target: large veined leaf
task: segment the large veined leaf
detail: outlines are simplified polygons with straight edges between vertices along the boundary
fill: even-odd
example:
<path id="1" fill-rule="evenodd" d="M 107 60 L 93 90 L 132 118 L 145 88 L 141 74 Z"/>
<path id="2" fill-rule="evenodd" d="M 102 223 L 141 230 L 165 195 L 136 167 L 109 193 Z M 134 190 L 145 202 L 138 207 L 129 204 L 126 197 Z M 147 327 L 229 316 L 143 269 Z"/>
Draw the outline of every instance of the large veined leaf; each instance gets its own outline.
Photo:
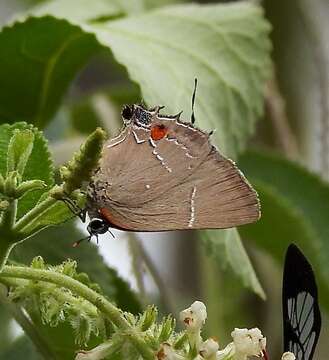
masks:
<path id="1" fill-rule="evenodd" d="M 190 115 L 190 104 L 194 78 L 200 79 L 196 105 L 196 116 L 200 127 L 218 130 L 213 138 L 223 152 L 232 156 L 242 149 L 253 130 L 255 121 L 262 113 L 264 83 L 269 74 L 270 62 L 269 56 L 270 44 L 268 37 L 269 26 L 263 17 L 261 7 L 246 2 L 232 4 L 202 5 L 184 5 L 168 7 L 114 21 L 84 22 L 71 24 L 64 20 L 48 16 L 27 19 L 10 25 L 0 32 L 0 80 L 5 90 L 0 91 L 0 114 L 5 121 L 15 121 L 18 117 L 42 127 L 55 112 L 71 80 L 84 63 L 103 48 L 110 48 L 116 59 L 126 67 L 130 77 L 140 85 L 144 99 L 149 105 L 162 104 L 167 106 L 168 112 L 173 113 L 184 109 L 187 120 Z M 45 13 L 69 19 L 73 16 L 71 2 L 67 0 L 58 14 L 58 8 L 48 9 Z M 89 6 L 92 18 L 94 9 L 92 1 Z M 83 20 L 91 20 L 82 15 Z M 17 83 L 12 77 L 17 77 Z"/>
<path id="2" fill-rule="evenodd" d="M 97 19 L 116 17 L 121 15 L 122 17 L 124 8 L 119 1 L 95 0 L 91 7 L 89 0 L 57 0 L 53 1 L 47 1 L 31 9 L 28 13 L 39 16 L 52 15 L 58 18 L 64 18 L 73 22 L 92 21 L 97 21 Z"/>
<path id="3" fill-rule="evenodd" d="M 228 5 L 183 5 L 164 8 L 135 17 L 94 25 L 95 32 L 99 41 L 110 47 L 118 61 L 125 65 L 132 79 L 140 85 L 144 98 L 149 105 L 161 104 L 166 106 L 169 113 L 176 113 L 183 109 L 188 120 L 190 113 L 190 107 L 194 78 L 198 78 L 199 85 L 196 103 L 196 113 L 197 123 L 201 128 L 216 129 L 215 141 L 223 152 L 233 156 L 244 147 L 246 141 L 253 131 L 255 120 L 261 115 L 263 106 L 263 92 L 264 82 L 268 76 L 270 63 L 269 56 L 270 44 L 268 38 L 269 26 L 262 16 L 260 8 L 249 3 L 244 2 Z"/>
<path id="4" fill-rule="evenodd" d="M 276 155 L 249 151 L 240 158 L 240 165 L 256 188 L 260 196 L 262 207 L 262 216 L 257 225 L 251 225 L 241 228 L 242 235 L 252 240 L 256 241 L 257 245 L 267 251 L 278 260 L 282 261 L 285 250 L 291 242 L 297 243 L 306 253 L 314 267 L 320 284 L 321 298 L 325 306 L 329 309 L 329 292 L 328 281 L 329 267 L 328 263 L 329 251 L 328 241 L 329 237 L 328 221 L 329 207 L 329 185 L 316 176 L 300 166 Z"/>

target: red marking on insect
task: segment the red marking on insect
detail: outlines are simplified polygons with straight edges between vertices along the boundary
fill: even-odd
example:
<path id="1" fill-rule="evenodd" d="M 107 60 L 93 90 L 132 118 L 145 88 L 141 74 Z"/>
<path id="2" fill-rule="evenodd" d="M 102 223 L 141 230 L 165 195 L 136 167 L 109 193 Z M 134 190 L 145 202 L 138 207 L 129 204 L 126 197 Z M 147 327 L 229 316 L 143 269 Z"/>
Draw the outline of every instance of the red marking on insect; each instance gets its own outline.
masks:
<path id="1" fill-rule="evenodd" d="M 107 208 L 100 208 L 98 211 L 99 213 L 102 217 L 104 219 L 111 225 L 111 227 L 121 230 L 128 230 L 124 224 L 120 223 Z"/>
<path id="2" fill-rule="evenodd" d="M 162 124 L 158 124 L 160 125 L 156 125 L 151 128 L 151 138 L 154 140 L 160 140 L 166 136 L 168 131 L 167 127 Z"/>

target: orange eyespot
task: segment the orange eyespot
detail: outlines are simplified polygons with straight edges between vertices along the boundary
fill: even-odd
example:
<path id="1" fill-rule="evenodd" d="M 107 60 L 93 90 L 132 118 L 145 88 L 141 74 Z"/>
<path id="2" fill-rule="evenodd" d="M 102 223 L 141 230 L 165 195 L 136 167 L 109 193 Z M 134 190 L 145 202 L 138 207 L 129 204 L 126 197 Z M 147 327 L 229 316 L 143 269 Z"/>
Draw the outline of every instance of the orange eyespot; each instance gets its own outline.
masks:
<path id="1" fill-rule="evenodd" d="M 168 131 L 168 129 L 162 124 L 158 125 L 156 125 L 151 128 L 151 138 L 154 140 L 160 140 L 166 136 Z"/>

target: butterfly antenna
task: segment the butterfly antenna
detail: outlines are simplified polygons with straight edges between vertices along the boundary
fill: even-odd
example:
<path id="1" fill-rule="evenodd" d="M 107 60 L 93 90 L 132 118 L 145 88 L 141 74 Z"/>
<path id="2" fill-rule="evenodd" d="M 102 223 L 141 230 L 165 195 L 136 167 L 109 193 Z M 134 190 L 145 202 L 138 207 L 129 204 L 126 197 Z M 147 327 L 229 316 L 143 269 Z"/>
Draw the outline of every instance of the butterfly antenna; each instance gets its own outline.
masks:
<path id="1" fill-rule="evenodd" d="M 194 81 L 194 88 L 192 96 L 192 106 L 191 123 L 194 124 L 195 122 L 195 118 L 194 109 L 196 93 L 197 85 L 197 78 L 195 78 Z"/>
<path id="2" fill-rule="evenodd" d="M 80 243 L 86 240 L 90 241 L 91 239 L 91 235 L 88 235 L 88 236 L 81 239 L 77 241 L 72 244 L 72 247 L 77 247 L 81 244 Z"/>

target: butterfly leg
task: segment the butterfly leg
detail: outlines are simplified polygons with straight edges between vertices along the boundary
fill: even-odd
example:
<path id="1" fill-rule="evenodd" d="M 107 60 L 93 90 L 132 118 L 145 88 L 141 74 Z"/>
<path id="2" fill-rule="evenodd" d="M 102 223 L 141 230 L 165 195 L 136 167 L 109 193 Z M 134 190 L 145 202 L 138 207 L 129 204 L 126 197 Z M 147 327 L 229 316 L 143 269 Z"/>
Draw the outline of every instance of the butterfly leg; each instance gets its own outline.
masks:
<path id="1" fill-rule="evenodd" d="M 80 218 L 82 222 L 85 222 L 86 220 L 86 215 L 87 211 L 86 208 L 82 208 L 74 201 L 67 196 L 61 199 L 68 207 L 72 213 Z"/>

